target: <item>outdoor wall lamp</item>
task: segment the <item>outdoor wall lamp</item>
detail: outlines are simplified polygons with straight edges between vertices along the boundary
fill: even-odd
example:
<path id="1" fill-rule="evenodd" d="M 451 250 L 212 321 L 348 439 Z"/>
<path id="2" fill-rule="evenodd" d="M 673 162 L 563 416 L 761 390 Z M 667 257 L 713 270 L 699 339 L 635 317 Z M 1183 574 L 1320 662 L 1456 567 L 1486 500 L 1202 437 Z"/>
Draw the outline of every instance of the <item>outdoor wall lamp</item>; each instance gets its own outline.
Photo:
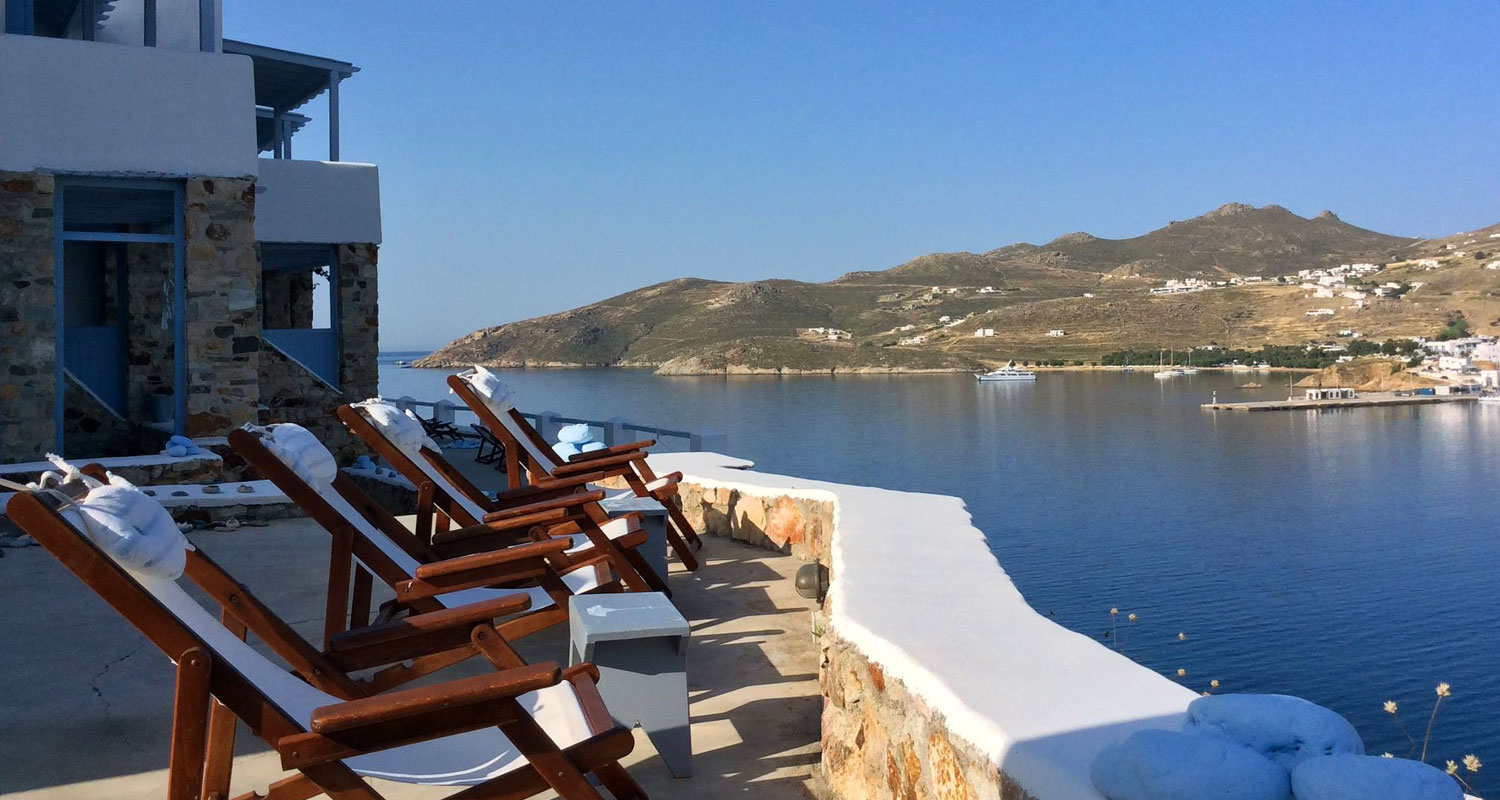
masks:
<path id="1" fill-rule="evenodd" d="M 825 598 L 829 584 L 829 573 L 827 568 L 820 563 L 814 562 L 805 565 L 799 568 L 794 578 L 796 591 L 802 597 L 815 600 L 821 604 Z"/>

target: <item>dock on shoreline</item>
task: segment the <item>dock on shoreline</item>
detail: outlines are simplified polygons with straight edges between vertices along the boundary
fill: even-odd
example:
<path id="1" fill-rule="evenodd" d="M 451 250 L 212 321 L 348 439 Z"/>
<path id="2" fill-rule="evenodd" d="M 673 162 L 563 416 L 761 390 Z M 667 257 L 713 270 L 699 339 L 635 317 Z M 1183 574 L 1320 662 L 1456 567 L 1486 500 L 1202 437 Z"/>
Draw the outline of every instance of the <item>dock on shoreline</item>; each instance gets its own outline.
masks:
<path id="1" fill-rule="evenodd" d="M 1473 394 L 1440 396 L 1434 395 L 1397 395 L 1392 392 L 1370 392 L 1350 398 L 1311 399 L 1291 398 L 1280 400 L 1235 402 L 1211 402 L 1200 405 L 1203 410 L 1249 412 L 1335 409 L 1380 406 L 1415 405 L 1473 402 L 1478 401 L 1478 396 Z"/>

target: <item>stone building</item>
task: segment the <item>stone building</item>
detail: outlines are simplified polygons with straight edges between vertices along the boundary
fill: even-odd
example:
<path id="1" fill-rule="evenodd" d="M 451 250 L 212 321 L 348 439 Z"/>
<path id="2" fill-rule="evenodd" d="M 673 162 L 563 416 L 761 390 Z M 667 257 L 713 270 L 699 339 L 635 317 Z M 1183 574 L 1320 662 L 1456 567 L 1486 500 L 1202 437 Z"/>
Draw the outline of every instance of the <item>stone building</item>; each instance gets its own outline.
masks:
<path id="1" fill-rule="evenodd" d="M 378 172 L 374 166 L 339 160 L 339 86 L 358 70 L 349 63 L 222 38 L 220 0 L 0 0 L 0 366 L 0 463 L 30 462 L 49 452 L 82 457 L 157 453 L 168 436 L 220 437 L 246 422 L 294 421 L 307 425 L 338 449 L 351 446 L 331 409 L 377 392 L 377 252 L 381 237 Z M 297 109 L 326 96 L 327 160 L 292 160 L 295 134 L 312 120 Z"/>

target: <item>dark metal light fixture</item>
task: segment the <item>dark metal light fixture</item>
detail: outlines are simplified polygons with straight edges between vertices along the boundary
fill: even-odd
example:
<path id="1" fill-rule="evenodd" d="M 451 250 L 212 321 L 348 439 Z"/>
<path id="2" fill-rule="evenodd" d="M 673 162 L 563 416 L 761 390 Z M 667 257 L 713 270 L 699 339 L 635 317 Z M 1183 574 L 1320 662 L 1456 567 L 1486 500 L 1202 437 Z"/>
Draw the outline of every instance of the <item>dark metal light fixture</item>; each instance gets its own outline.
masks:
<path id="1" fill-rule="evenodd" d="M 826 595 L 829 584 L 829 573 L 826 567 L 819 563 L 814 562 L 802 566 L 797 572 L 794 580 L 797 593 L 801 596 L 822 603 Z"/>

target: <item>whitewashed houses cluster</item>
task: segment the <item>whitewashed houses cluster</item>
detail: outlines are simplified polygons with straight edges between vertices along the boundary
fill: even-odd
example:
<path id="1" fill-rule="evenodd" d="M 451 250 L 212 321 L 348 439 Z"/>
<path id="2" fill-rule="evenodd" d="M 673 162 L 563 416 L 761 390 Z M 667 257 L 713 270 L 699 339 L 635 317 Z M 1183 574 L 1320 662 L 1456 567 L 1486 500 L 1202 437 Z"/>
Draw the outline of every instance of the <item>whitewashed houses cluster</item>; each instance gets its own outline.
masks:
<path id="1" fill-rule="evenodd" d="M 826 327 L 814 327 L 805 329 L 806 334 L 822 338 L 830 341 L 847 340 L 852 338 L 852 335 L 847 331 L 841 329 Z"/>
<path id="2" fill-rule="evenodd" d="M 1205 291 L 1213 286 L 1211 282 L 1197 278 L 1188 278 L 1183 280 L 1174 279 L 1168 280 L 1164 285 L 1150 288 L 1149 293 L 1155 295 L 1164 295 L 1181 294 Z"/>

